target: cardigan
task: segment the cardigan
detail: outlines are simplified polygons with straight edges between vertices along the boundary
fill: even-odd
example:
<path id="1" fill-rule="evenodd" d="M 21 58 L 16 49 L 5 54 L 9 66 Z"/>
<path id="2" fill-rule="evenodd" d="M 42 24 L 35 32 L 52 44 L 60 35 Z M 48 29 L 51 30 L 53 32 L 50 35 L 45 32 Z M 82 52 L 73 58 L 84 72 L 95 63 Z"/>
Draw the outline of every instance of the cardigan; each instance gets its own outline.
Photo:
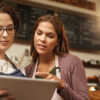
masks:
<path id="1" fill-rule="evenodd" d="M 88 91 L 86 77 L 84 68 L 82 63 L 80 59 L 77 57 L 73 55 L 69 54 L 64 54 L 63 56 L 59 56 L 58 61 L 60 69 L 61 77 L 62 80 L 64 80 L 64 89 L 58 94 L 65 100 L 89 100 Z M 33 75 L 35 64 L 35 62 L 32 63 L 25 68 L 26 76 L 27 77 L 32 77 Z"/>

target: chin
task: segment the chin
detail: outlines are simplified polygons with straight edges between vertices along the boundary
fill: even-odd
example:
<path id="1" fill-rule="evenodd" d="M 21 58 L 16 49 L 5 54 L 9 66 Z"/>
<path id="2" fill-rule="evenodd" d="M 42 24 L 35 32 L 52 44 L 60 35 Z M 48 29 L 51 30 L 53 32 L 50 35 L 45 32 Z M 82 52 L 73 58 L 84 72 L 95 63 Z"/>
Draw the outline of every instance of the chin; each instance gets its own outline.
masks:
<path id="1" fill-rule="evenodd" d="M 9 48 L 10 47 L 0 46 L 0 50 L 5 51 L 7 51 Z"/>
<path id="2" fill-rule="evenodd" d="M 39 55 L 43 55 L 47 53 L 44 52 L 38 52 Z"/>
<path id="3" fill-rule="evenodd" d="M 46 54 L 46 52 L 45 51 L 37 50 L 37 53 L 41 55 Z"/>

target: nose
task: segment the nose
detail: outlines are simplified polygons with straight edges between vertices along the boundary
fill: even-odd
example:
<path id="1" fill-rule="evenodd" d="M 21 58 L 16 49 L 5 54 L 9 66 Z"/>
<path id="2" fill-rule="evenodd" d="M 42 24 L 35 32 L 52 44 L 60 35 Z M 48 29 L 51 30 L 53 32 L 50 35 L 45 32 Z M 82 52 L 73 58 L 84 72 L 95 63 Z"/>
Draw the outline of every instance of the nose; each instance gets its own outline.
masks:
<path id="1" fill-rule="evenodd" d="M 44 42 L 46 41 L 46 37 L 44 33 L 40 38 L 41 41 Z"/>
<path id="2" fill-rule="evenodd" d="M 3 36 L 2 34 L 3 37 L 7 37 L 8 35 L 7 31 L 5 29 L 3 32 Z"/>

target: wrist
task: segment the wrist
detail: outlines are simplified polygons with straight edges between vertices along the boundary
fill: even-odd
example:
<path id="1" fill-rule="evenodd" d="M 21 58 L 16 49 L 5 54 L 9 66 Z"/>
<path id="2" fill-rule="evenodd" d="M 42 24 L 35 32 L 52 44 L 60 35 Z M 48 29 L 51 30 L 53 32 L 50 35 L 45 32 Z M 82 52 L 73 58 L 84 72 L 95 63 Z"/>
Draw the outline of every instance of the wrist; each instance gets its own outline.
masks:
<path id="1" fill-rule="evenodd" d="M 58 88 L 58 92 L 61 92 L 64 88 L 64 81 L 62 79 L 59 83 L 57 90 Z"/>

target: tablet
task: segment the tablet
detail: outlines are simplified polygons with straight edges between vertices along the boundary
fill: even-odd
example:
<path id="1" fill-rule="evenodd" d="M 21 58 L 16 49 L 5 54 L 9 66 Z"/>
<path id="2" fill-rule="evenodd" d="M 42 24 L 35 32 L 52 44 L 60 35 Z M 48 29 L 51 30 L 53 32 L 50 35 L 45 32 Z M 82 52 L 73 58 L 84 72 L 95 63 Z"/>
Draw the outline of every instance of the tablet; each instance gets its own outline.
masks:
<path id="1" fill-rule="evenodd" d="M 42 79 L 38 79 L 26 78 L 18 77 L 4 76 L 0 76 L 0 89 L 6 89 L 4 88 L 8 89 L 9 93 L 11 93 L 15 98 L 15 100 L 51 100 L 52 97 L 55 90 L 57 86 L 58 81 L 57 83 L 57 81 L 53 81 Z"/>

